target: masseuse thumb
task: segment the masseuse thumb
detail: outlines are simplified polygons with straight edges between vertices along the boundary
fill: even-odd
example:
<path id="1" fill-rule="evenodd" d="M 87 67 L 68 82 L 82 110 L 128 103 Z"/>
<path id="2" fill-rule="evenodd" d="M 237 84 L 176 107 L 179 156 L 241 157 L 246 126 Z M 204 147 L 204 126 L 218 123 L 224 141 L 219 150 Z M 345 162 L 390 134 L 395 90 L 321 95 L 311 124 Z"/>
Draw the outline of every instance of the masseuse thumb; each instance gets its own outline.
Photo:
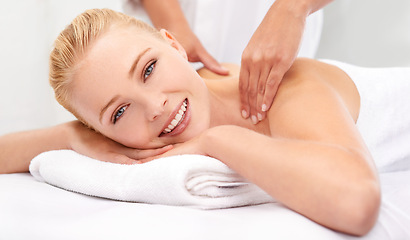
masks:
<path id="1" fill-rule="evenodd" d="M 199 56 L 200 60 L 204 65 L 204 67 L 215 73 L 219 75 L 227 75 L 229 74 L 229 70 L 223 66 L 209 54 L 206 51 Z"/>

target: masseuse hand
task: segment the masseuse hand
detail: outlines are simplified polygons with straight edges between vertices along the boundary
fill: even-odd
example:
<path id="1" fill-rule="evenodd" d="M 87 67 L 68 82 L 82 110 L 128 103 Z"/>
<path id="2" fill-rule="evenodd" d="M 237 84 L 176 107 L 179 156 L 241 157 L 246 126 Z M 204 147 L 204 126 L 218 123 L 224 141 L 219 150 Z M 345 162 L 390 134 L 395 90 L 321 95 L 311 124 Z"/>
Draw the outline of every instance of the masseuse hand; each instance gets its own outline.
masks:
<path id="1" fill-rule="evenodd" d="M 138 163 L 138 160 L 162 154 L 171 149 L 172 149 L 172 146 L 166 146 L 158 149 L 142 150 L 135 149 L 126 147 L 88 128 L 78 121 L 66 123 L 70 130 L 70 135 L 68 136 L 71 149 L 83 155 L 103 161 L 124 164 L 133 164 Z"/>
<path id="2" fill-rule="evenodd" d="M 229 71 L 226 69 L 207 52 L 198 38 L 192 31 L 185 17 L 179 4 L 178 0 L 141 0 L 142 4 L 155 27 L 159 29 L 163 28 L 172 33 L 184 48 L 190 62 L 200 62 L 204 64 L 204 67 L 217 74 L 224 75 L 229 74 Z"/>
<path id="3" fill-rule="evenodd" d="M 224 68 L 221 64 L 208 53 L 194 33 L 189 29 L 185 29 L 179 28 L 181 29 L 176 29 L 173 33 L 180 43 L 184 48 L 186 52 L 188 57 L 188 61 L 193 62 L 199 62 L 203 63 L 204 67 L 217 74 L 222 75 L 228 75 L 229 73 L 228 69 Z"/>
<path id="4" fill-rule="evenodd" d="M 287 9 L 283 9 L 288 6 L 278 0 L 270 9 L 250 40 L 242 55 L 240 75 L 240 88 L 242 116 L 246 118 L 250 117 L 254 124 L 264 119 L 267 111 L 271 106 L 279 85 L 284 75 L 289 69 L 296 58 L 304 29 L 306 15 L 297 16 Z"/>

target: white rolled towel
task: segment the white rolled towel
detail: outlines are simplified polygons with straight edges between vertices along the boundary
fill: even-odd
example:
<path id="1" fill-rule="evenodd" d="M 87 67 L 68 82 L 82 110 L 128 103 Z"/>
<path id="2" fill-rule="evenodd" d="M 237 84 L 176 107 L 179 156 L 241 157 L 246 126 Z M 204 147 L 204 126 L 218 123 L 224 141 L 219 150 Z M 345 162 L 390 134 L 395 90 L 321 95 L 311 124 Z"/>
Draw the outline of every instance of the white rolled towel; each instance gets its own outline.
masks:
<path id="1" fill-rule="evenodd" d="M 123 201 L 171 205 L 186 206 L 203 209 L 213 209 L 243 206 L 274 202 L 274 199 L 262 190 L 239 175 L 217 159 L 200 155 L 181 155 L 157 159 L 143 164 L 126 165 L 104 162 L 84 156 L 70 150 L 59 150 L 41 153 L 32 160 L 30 166 L 30 173 L 38 180 L 71 191 L 93 196 Z"/>

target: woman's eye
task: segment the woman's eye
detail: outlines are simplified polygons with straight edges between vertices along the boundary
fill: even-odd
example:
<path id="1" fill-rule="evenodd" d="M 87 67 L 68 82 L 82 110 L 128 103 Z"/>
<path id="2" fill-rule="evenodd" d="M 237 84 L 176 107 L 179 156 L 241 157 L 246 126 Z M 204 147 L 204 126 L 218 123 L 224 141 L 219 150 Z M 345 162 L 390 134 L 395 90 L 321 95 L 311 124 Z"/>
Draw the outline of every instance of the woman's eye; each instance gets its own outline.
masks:
<path id="1" fill-rule="evenodd" d="M 144 81 L 149 77 L 154 70 L 155 66 L 155 65 L 157 61 L 156 60 L 152 62 L 151 62 L 144 71 Z"/>
<path id="2" fill-rule="evenodd" d="M 114 125 L 124 113 L 128 106 L 124 106 L 122 107 L 116 111 L 114 115 L 112 121 Z"/>

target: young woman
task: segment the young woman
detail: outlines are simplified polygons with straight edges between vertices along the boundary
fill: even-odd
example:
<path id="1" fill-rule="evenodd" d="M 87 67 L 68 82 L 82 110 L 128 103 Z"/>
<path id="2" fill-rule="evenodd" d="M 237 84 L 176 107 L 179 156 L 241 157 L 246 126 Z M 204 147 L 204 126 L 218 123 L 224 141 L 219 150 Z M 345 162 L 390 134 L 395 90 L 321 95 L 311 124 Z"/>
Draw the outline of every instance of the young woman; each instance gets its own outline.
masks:
<path id="1" fill-rule="evenodd" d="M 263 189 L 283 204 L 318 223 L 335 230 L 355 235 L 363 235 L 371 229 L 377 218 L 380 205 L 380 190 L 377 173 L 372 157 L 355 124 L 360 112 L 361 98 L 354 82 L 345 72 L 335 66 L 312 60 L 298 59 L 285 76 L 266 119 L 256 124 L 241 117 L 238 84 L 238 67 L 230 66 L 231 75 L 213 81 L 214 75 L 205 69 L 198 73 L 190 67 L 184 49 L 167 30 L 156 31 L 145 24 L 127 16 L 110 10 L 88 10 L 76 18 L 60 35 L 51 54 L 50 71 L 50 82 L 55 91 L 57 100 L 81 121 L 71 122 L 50 128 L 8 135 L 0 139 L 0 168 L 2 173 L 27 171 L 30 160 L 40 152 L 55 149 L 72 149 L 86 155 L 102 160 L 120 163 L 140 163 L 164 156 L 187 153 L 208 155 L 218 159 Z"/>

